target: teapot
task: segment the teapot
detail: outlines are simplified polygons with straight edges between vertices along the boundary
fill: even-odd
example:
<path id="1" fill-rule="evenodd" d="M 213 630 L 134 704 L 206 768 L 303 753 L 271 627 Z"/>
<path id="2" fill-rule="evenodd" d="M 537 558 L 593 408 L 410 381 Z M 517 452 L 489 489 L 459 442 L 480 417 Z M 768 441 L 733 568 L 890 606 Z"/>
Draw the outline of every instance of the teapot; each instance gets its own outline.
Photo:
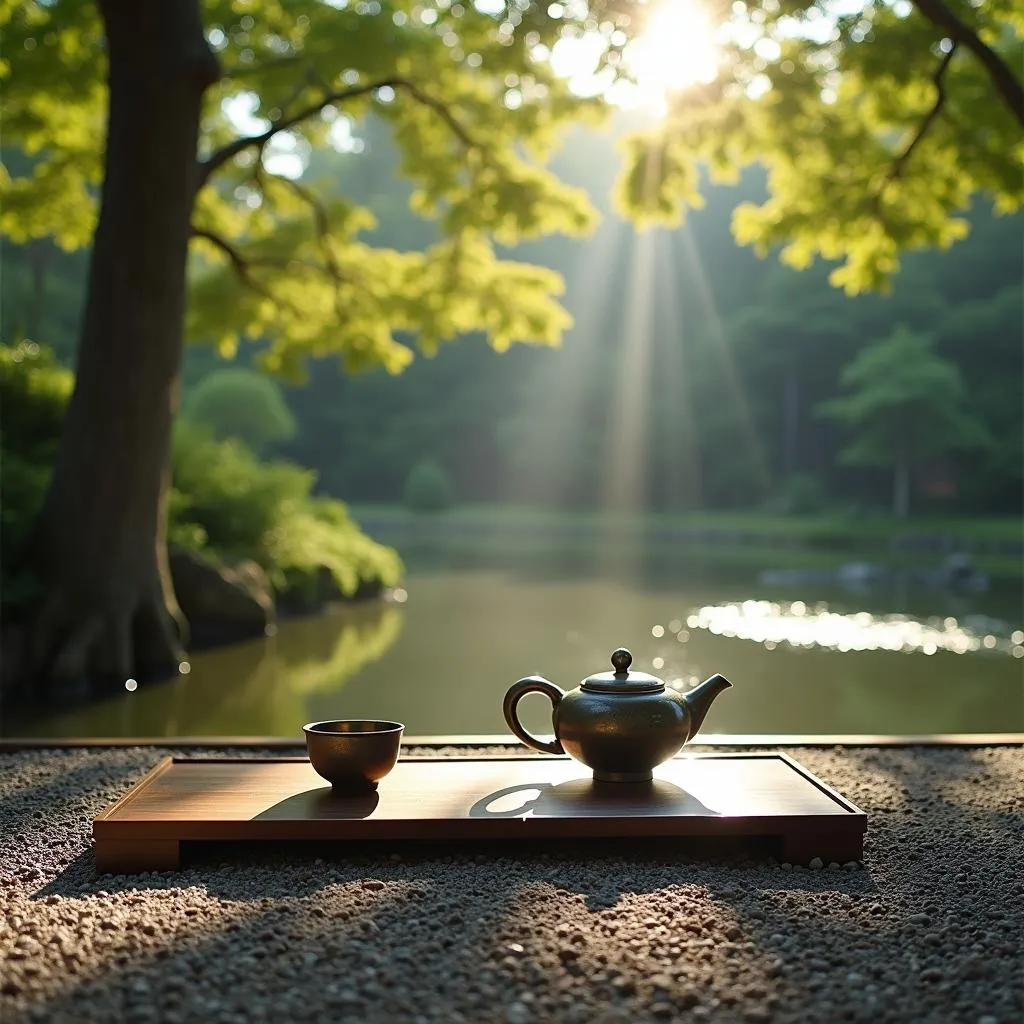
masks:
<path id="1" fill-rule="evenodd" d="M 716 673 L 685 694 L 666 687 L 663 679 L 631 669 L 632 654 L 622 647 L 610 655 L 614 671 L 592 675 L 568 693 L 542 676 L 523 677 L 509 688 L 503 702 L 503 714 L 511 731 L 528 747 L 551 754 L 567 754 L 592 769 L 596 782 L 644 782 L 653 779 L 653 768 L 675 755 L 698 731 L 713 700 L 732 683 Z M 517 710 L 520 699 L 532 692 L 540 692 L 551 700 L 554 737 L 549 743 L 530 734 L 519 721 Z"/>

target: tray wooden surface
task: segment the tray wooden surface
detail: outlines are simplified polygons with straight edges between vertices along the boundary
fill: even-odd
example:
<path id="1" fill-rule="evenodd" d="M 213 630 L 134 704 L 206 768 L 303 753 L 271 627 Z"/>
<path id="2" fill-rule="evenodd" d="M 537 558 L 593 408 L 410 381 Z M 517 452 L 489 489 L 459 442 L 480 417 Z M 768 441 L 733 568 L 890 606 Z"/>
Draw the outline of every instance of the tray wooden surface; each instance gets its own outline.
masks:
<path id="1" fill-rule="evenodd" d="M 567 758 L 529 756 L 470 759 L 412 759 L 400 761 L 372 795 L 336 797 L 305 758 L 165 758 L 120 799 L 93 820 L 96 868 L 103 873 L 177 869 L 183 841 L 301 841 L 527 839 L 626 837 L 767 837 L 777 839 L 782 859 L 801 863 L 814 857 L 843 862 L 862 858 L 866 815 L 783 753 L 687 754 L 657 768 L 653 784 L 594 783 L 587 768 Z"/>

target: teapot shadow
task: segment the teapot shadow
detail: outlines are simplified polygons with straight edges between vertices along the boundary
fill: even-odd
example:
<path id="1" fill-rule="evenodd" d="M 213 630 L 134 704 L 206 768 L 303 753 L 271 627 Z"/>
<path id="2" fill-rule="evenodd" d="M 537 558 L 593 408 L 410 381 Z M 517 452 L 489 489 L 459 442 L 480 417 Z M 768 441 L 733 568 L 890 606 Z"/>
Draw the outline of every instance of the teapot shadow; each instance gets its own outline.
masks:
<path id="1" fill-rule="evenodd" d="M 254 820 L 363 819 L 371 815 L 379 804 L 379 793 L 375 790 L 351 794 L 336 792 L 329 787 L 319 787 L 287 797 L 256 815 Z"/>
<path id="2" fill-rule="evenodd" d="M 568 817 L 718 815 L 693 795 L 669 782 L 658 779 L 652 781 L 631 783 L 604 782 L 582 777 L 555 785 L 546 782 L 524 783 L 494 791 L 479 799 L 468 812 L 472 818 L 515 818 L 527 815 L 541 817 Z"/>

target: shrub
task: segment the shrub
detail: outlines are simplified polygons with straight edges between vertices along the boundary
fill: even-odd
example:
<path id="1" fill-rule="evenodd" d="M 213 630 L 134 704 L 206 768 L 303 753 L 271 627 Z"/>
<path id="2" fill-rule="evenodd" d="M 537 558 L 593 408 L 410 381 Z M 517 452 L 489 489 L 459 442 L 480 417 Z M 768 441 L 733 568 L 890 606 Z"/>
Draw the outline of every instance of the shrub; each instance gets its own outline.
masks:
<path id="1" fill-rule="evenodd" d="M 218 441 L 193 424 L 179 423 L 174 439 L 173 476 L 175 490 L 171 505 L 170 537 L 186 546 L 229 559 L 252 558 L 264 567 L 278 591 L 314 588 L 321 568 L 328 571 L 343 594 L 354 595 L 361 582 L 374 581 L 391 586 L 399 581 L 402 569 L 397 553 L 365 536 L 340 502 L 311 496 L 316 474 L 285 462 L 262 462 L 238 440 Z"/>
<path id="2" fill-rule="evenodd" d="M 58 363 L 49 349 L 30 341 L 23 341 L 15 346 L 0 345 L 0 409 L 3 419 L 5 450 L 22 456 L 54 460 L 61 428 L 73 387 L 73 374 Z"/>
<path id="3" fill-rule="evenodd" d="M 250 557 L 262 564 L 278 590 L 314 585 L 322 570 L 328 571 L 343 594 L 354 594 L 361 583 L 376 581 L 388 586 L 398 582 L 402 569 L 397 553 L 364 535 L 341 503 L 311 497 L 316 473 L 285 462 L 261 462 L 241 440 L 216 440 L 207 429 L 180 421 L 175 430 L 173 453 L 173 484 L 169 504 L 168 541 L 225 562 Z M 5 613 L 23 608 L 39 595 L 39 582 L 18 567 L 50 481 L 66 408 L 73 386 L 73 374 L 58 364 L 49 350 L 28 341 L 16 346 L 0 345 L 0 408 L 4 424 L 0 437 L 0 564 L 3 570 L 2 602 Z"/>
<path id="4" fill-rule="evenodd" d="M 423 459 L 415 464 L 408 474 L 404 488 L 404 504 L 410 509 L 417 512 L 437 512 L 449 508 L 454 502 L 453 488 L 448 474 L 440 464 L 431 459 Z"/>
<path id="5" fill-rule="evenodd" d="M 32 601 L 39 593 L 39 581 L 20 567 L 21 556 L 45 496 L 55 460 L 61 428 L 73 386 L 72 373 L 58 364 L 50 350 L 33 342 L 23 341 L 16 345 L 0 345 L 0 412 L 2 419 L 0 438 L 0 565 L 3 569 L 2 603 L 5 610 L 15 611 Z"/>
<path id="6" fill-rule="evenodd" d="M 777 511 L 794 515 L 813 515 L 827 510 L 828 502 L 825 490 L 820 480 L 810 474 L 794 474 L 794 475 L 784 483 L 772 504 Z"/>
<path id="7" fill-rule="evenodd" d="M 217 369 L 204 377 L 186 397 L 181 417 L 191 422 L 207 427 L 214 438 L 219 440 L 234 439 L 241 441 L 255 452 L 260 453 L 273 443 L 290 439 L 296 433 L 296 422 L 276 382 L 254 370 L 243 367 Z"/>

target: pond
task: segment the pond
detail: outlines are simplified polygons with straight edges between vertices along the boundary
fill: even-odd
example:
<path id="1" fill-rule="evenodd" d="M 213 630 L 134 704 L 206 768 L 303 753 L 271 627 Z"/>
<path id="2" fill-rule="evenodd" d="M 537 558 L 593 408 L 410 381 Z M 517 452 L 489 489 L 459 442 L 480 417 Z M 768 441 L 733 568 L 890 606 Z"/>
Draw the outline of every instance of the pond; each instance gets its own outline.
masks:
<path id="1" fill-rule="evenodd" d="M 507 686 L 521 676 L 540 672 L 567 689 L 589 674 L 609 668 L 609 653 L 619 645 L 632 648 L 635 665 L 683 689 L 716 671 L 735 683 L 713 706 L 702 733 L 809 734 L 924 734 L 954 732 L 1024 732 L 1024 622 L 1019 581 L 959 595 L 898 576 L 885 587 L 844 587 L 823 578 L 769 583 L 755 568 L 675 549 L 574 556 L 556 550 L 506 551 L 504 557 L 433 546 L 403 551 L 409 570 L 406 586 L 385 602 L 333 608 L 317 616 L 281 622 L 274 637 L 195 654 L 187 674 L 85 705 L 32 716 L 7 714 L 3 732 L 9 736 L 81 737 L 300 736 L 302 723 L 323 718 L 368 717 L 402 720 L 409 735 L 505 734 L 500 702 Z M 521 705 L 524 723 L 535 732 L 550 732 L 550 710 L 543 698 L 531 695 Z"/>

